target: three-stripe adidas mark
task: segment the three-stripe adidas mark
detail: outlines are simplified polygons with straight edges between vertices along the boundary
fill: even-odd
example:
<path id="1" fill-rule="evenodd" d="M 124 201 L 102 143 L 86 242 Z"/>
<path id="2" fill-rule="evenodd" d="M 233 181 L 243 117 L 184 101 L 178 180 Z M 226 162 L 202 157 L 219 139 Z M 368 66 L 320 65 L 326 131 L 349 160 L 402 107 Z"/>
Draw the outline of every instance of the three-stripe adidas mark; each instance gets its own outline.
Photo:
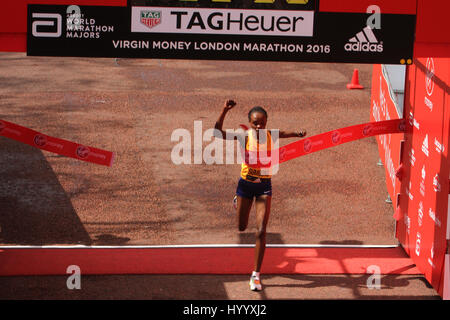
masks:
<path id="1" fill-rule="evenodd" d="M 348 40 L 344 47 L 346 51 L 369 52 L 383 52 L 383 46 L 382 42 L 379 42 L 376 37 L 372 30 L 368 25 L 363 30 L 359 32 L 353 37 Z"/>

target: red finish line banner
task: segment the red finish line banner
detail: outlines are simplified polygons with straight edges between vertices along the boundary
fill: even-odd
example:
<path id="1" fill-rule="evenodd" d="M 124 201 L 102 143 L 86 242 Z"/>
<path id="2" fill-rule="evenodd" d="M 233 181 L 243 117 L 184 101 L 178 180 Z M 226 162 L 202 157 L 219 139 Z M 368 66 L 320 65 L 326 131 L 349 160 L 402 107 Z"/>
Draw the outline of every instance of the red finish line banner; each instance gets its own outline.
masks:
<path id="1" fill-rule="evenodd" d="M 373 136 L 386 134 L 401 133 L 405 131 L 405 119 L 394 119 L 385 121 L 365 123 L 331 131 L 317 135 L 291 143 L 272 152 L 268 151 L 263 151 L 259 152 L 255 151 L 245 152 L 245 163 L 254 168 L 266 168 L 302 156 L 345 143 Z"/>
<path id="2" fill-rule="evenodd" d="M 114 153 L 96 148 L 86 146 L 66 140 L 49 136 L 33 130 L 4 120 L 0 120 L 0 135 L 29 145 L 43 150 L 84 161 L 107 166 L 112 166 L 114 155 Z"/>

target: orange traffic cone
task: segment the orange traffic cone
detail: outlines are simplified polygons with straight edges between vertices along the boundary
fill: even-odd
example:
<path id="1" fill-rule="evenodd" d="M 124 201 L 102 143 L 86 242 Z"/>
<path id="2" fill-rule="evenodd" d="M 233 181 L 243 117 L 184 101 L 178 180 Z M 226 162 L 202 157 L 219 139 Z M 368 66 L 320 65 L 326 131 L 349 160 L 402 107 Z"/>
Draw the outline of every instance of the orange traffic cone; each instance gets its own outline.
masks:
<path id="1" fill-rule="evenodd" d="M 347 84 L 347 88 L 350 89 L 361 89 L 365 88 L 363 86 L 359 84 L 359 78 L 358 69 L 354 69 L 353 75 L 352 78 L 351 83 Z"/>

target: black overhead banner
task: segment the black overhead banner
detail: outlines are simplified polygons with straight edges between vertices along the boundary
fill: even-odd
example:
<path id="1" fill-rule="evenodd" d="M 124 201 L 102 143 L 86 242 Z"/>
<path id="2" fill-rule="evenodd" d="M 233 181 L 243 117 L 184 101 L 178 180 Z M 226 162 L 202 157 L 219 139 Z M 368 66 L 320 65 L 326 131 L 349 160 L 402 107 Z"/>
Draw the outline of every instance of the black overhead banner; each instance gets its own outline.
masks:
<path id="1" fill-rule="evenodd" d="M 91 6 L 28 5 L 27 54 L 33 56 L 60 56 L 179 59 L 329 62 L 398 64 L 409 63 L 412 58 L 415 26 L 415 15 L 384 14 L 379 15 L 380 28 L 376 28 L 367 23 L 371 14 L 318 12 L 318 1 L 292 0 L 277 0 L 273 3 L 264 3 L 272 0 L 234 0 L 230 2 L 161 0 L 131 1 L 146 5 L 123 7 Z"/>

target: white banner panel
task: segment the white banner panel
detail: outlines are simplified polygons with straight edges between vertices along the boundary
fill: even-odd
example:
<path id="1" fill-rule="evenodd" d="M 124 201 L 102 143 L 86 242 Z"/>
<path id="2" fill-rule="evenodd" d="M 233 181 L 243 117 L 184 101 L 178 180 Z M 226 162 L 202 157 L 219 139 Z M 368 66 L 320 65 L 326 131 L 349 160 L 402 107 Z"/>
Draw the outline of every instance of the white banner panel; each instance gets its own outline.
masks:
<path id="1" fill-rule="evenodd" d="M 205 8 L 189 8 L 185 7 L 181 8 L 163 7 L 132 7 L 132 19 L 131 32 L 160 33 L 176 33 L 209 34 L 253 35 L 276 36 L 280 36 L 313 37 L 314 11 L 259 10 L 231 9 Z"/>

